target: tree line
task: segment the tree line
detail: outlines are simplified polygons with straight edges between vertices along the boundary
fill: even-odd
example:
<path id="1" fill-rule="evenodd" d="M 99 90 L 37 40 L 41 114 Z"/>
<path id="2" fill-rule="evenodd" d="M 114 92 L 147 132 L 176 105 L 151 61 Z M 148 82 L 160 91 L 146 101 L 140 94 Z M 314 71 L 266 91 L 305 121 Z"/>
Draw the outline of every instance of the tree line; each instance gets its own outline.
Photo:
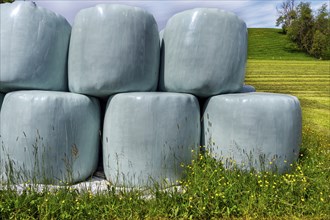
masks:
<path id="1" fill-rule="evenodd" d="M 276 26 L 281 26 L 283 33 L 287 35 L 289 39 L 295 43 L 298 48 L 317 58 L 322 59 L 330 59 L 330 23 L 328 5 L 324 4 L 316 11 L 312 10 L 310 2 L 301 2 L 297 5 L 295 4 L 295 0 L 285 0 L 280 6 L 277 10 L 279 15 L 276 21 Z"/>

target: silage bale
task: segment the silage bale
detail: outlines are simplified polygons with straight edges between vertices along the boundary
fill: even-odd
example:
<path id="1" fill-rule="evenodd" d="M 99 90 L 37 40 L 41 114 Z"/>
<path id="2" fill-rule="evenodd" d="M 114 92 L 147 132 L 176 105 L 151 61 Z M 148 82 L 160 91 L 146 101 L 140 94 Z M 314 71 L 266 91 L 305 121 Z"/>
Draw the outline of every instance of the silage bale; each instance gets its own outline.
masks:
<path id="1" fill-rule="evenodd" d="M 203 130 L 202 135 L 203 143 L 213 156 L 223 162 L 227 168 L 235 164 L 231 163 L 235 161 L 239 168 L 245 169 L 268 170 L 275 170 L 281 173 L 288 171 L 291 164 L 295 162 L 298 157 L 301 140 L 302 124 L 300 103 L 296 97 L 289 95 L 265 93 L 254 92 L 256 93 L 233 94 L 222 95 L 211 97 L 205 105 L 202 124 Z"/>
<path id="2" fill-rule="evenodd" d="M 94 98 L 90 98 L 84 95 L 62 92 L 36 91 L 19 91 L 6 94 L 3 104 L 0 117 L 1 121 L 1 141 L 2 145 L 0 150 L 1 168 L 1 172 L 2 180 L 8 180 L 9 177 L 14 177 L 14 182 L 22 182 L 28 180 L 33 180 L 38 183 L 45 183 L 49 182 L 58 183 L 71 183 L 81 181 L 92 175 L 97 166 L 100 122 L 99 102 Z M 8 172 L 8 166 L 13 165 L 14 172 Z"/>
<path id="3" fill-rule="evenodd" d="M 247 31 L 246 24 L 234 14 L 229 12 L 214 8 L 198 8 L 178 13 L 170 18 L 166 26 L 163 37 L 164 41 L 164 70 L 160 72 L 160 90 L 165 91 L 191 93 L 200 97 L 207 97 L 223 93 L 237 92 L 242 88 L 245 74 L 245 68 L 247 56 Z"/>
<path id="4" fill-rule="evenodd" d="M 145 10 L 135 7 L 120 5 L 111 5 L 101 4 L 91 8 L 81 10 L 76 17 L 73 26 L 70 45 L 69 60 L 69 89 L 73 92 L 87 94 L 100 97 L 105 97 L 116 93 L 132 91 L 152 91 L 156 89 L 158 81 L 159 63 L 159 37 L 157 24 L 153 16 Z"/>
<path id="5" fill-rule="evenodd" d="M 71 27 L 64 17 L 48 10 L 37 6 L 32 2 L 18 2 L 1 4 L 1 21 L 0 41 L 1 45 L 0 86 L 0 91 L 5 92 L 24 89 L 32 89 L 67 91 L 68 88 L 67 81 L 67 57 Z"/>
<path id="6" fill-rule="evenodd" d="M 118 94 L 109 99 L 104 122 L 103 139 L 103 158 L 105 174 L 108 180 L 117 185 L 132 186 L 145 186 L 155 183 L 160 184 L 164 184 L 163 180 L 168 181 L 168 184 L 172 184 L 183 176 L 181 164 L 187 164 L 191 162 L 192 158 L 192 151 L 197 152 L 200 142 L 200 114 L 198 100 L 193 96 L 188 94 L 166 93 L 126 93 L 124 94 Z"/>

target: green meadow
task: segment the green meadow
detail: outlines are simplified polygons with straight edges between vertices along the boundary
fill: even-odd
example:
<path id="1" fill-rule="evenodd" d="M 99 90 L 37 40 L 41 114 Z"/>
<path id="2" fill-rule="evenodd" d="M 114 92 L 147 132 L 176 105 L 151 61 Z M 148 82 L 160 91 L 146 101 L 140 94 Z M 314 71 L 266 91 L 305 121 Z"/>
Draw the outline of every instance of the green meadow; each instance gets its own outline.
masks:
<path id="1" fill-rule="evenodd" d="M 326 137 L 328 142 L 330 137 L 330 61 L 326 61 L 318 60 L 300 51 L 288 40 L 286 36 L 282 34 L 280 29 L 260 28 L 249 28 L 248 62 L 246 76 L 246 84 L 251 84 L 260 92 L 269 92 L 290 94 L 298 97 L 302 106 L 303 114 L 303 126 L 308 126 Z"/>
<path id="2" fill-rule="evenodd" d="M 307 60 L 314 61 L 315 59 L 307 54 L 303 53 L 291 42 L 287 39 L 286 35 L 282 34 L 280 29 L 266 28 L 248 28 L 248 35 L 249 36 L 248 43 L 248 59 L 277 60 Z"/>
<path id="3" fill-rule="evenodd" d="M 185 165 L 186 173 L 186 178 L 177 182 L 181 185 L 174 187 L 170 190 L 164 192 L 157 184 L 146 191 L 136 190 L 122 190 L 118 192 L 113 185 L 109 184 L 107 192 L 93 194 L 89 189 L 79 192 L 68 187 L 52 191 L 45 189 L 38 193 L 34 185 L 29 186 L 19 196 L 16 191 L 6 190 L 0 190 L 0 219 L 330 219 L 330 143 L 330 62 L 317 60 L 303 53 L 295 48 L 278 29 L 249 29 L 249 48 L 246 78 L 246 84 L 252 85 L 260 92 L 269 92 L 290 94 L 298 97 L 302 106 L 303 118 L 303 141 L 299 158 L 296 164 L 290 164 L 292 172 L 288 174 L 280 175 L 276 173 L 265 172 L 241 171 L 239 169 L 227 170 L 223 168 L 222 164 L 211 158 L 208 154 L 198 155 L 190 165 Z"/>

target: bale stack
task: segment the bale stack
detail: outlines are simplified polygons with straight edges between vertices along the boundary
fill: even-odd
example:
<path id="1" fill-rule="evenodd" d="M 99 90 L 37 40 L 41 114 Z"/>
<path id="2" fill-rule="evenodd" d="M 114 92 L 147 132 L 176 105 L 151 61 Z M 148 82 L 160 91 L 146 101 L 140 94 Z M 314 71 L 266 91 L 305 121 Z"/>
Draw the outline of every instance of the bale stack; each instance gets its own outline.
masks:
<path id="1" fill-rule="evenodd" d="M 1 49 L 0 92 L 7 92 L 2 105 L 0 121 L 1 146 L 0 150 L 1 174 L 1 179 L 6 181 L 21 182 L 28 180 L 43 183 L 72 183 L 81 181 L 91 176 L 97 166 L 98 145 L 100 122 L 100 113 L 98 100 L 87 96 L 68 92 L 67 56 L 71 31 L 71 27 L 64 17 L 37 6 L 31 2 L 15 2 L 11 4 L 1 4 Z"/>
<path id="2" fill-rule="evenodd" d="M 298 157 L 301 140 L 301 111 L 298 99 L 292 96 L 266 93 L 256 93 L 253 86 L 243 85 L 245 74 L 245 68 L 247 56 L 247 29 L 245 23 L 234 14 L 218 9 L 210 9 L 199 8 L 179 13 L 173 16 L 168 22 L 162 36 L 163 63 L 160 72 L 160 89 L 166 91 L 191 93 L 201 98 L 207 98 L 202 115 L 202 145 L 227 167 L 237 166 L 242 169 L 275 170 L 282 173 L 289 170 L 289 164 L 294 162 Z"/>
<path id="3" fill-rule="evenodd" d="M 9 163 L 8 158 L 15 162 L 15 170 L 24 169 L 31 176 L 37 177 L 38 182 L 43 182 L 42 176 L 36 172 L 36 166 L 43 166 L 42 172 L 47 172 L 46 179 L 55 179 L 60 181 L 77 182 L 93 174 L 97 163 L 99 131 L 102 122 L 98 98 L 107 100 L 103 125 L 102 149 L 103 165 L 106 177 L 111 182 L 119 185 L 142 186 L 158 183 L 172 184 L 183 176 L 181 165 L 192 162 L 192 151 L 196 152 L 201 143 L 218 159 L 223 161 L 234 160 L 244 169 L 276 169 L 280 172 L 288 171 L 288 166 L 280 163 L 284 159 L 292 163 L 297 159 L 301 137 L 301 114 L 299 102 L 295 97 L 275 94 L 256 93 L 253 86 L 243 85 L 247 55 L 247 29 L 245 23 L 234 14 L 218 9 L 199 8 L 178 13 L 169 20 L 165 29 L 158 33 L 157 23 L 151 14 L 142 9 L 130 6 L 101 4 L 91 8 L 81 10 L 76 16 L 71 33 L 70 46 L 68 46 L 70 31 L 67 23 L 64 19 L 30 3 L 21 2 L 1 5 L 1 16 L 5 16 L 6 24 L 1 30 L 1 44 L 16 45 L 23 49 L 19 52 L 15 46 L 1 47 L 1 58 L 6 56 L 7 62 L 1 65 L 1 92 L 25 89 L 62 91 L 69 87 L 70 92 L 34 91 L 19 91 L 6 94 L 1 113 L 1 139 L 3 146 L 0 152 L 2 162 Z M 28 36 L 30 40 L 10 37 L 22 32 Z M 18 25 L 12 26 L 13 22 L 19 23 L 28 18 L 30 26 Z M 68 158 L 71 170 L 65 171 L 66 164 L 59 158 Z M 36 153 L 34 140 L 45 148 Z M 201 113 L 198 100 L 206 100 Z M 62 65 L 68 63 L 68 74 Z M 269 162 L 276 166 L 262 166 Z M 46 164 L 40 163 L 45 158 Z M 2 170 L 2 177 L 7 174 Z M 71 172 L 71 179 L 66 177 Z"/>

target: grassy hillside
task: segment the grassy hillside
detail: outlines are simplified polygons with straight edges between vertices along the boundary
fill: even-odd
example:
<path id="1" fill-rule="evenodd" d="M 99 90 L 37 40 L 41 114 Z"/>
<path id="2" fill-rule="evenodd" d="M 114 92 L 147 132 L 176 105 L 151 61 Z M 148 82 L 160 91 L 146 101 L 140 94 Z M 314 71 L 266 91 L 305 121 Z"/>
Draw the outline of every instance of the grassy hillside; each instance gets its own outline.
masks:
<path id="1" fill-rule="evenodd" d="M 295 48 L 294 44 L 287 39 L 287 36 L 282 34 L 280 29 L 264 28 L 249 28 L 249 34 L 248 61 L 246 77 L 246 84 L 254 85 L 259 92 L 270 92 L 290 94 L 298 97 L 301 103 L 303 114 L 303 124 L 312 128 L 325 136 L 327 140 L 330 140 L 330 61 L 320 61 Z"/>
<path id="2" fill-rule="evenodd" d="M 302 52 L 296 48 L 294 44 L 290 42 L 287 38 L 287 36 L 282 34 L 280 29 L 268 28 L 248 28 L 248 58 L 251 59 L 277 60 L 316 60 L 316 59 Z"/>

